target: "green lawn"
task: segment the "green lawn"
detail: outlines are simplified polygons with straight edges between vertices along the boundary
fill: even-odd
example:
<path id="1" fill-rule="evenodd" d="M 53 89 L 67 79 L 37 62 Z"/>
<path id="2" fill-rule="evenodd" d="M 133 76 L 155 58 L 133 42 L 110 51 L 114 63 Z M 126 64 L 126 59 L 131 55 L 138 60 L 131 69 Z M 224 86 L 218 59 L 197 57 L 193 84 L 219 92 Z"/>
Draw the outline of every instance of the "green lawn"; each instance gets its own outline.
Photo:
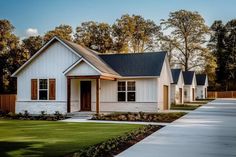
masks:
<path id="1" fill-rule="evenodd" d="M 169 109 L 174 110 L 194 110 L 199 107 L 202 105 L 195 105 L 181 104 L 175 104 L 177 105 L 171 104 L 171 108 Z"/>
<path id="2" fill-rule="evenodd" d="M 74 152 L 86 147 L 96 144 L 138 128 L 141 125 L 119 124 L 113 124 L 91 123 L 76 123 L 56 122 L 42 121 L 4 120 L 0 120 L 0 156 L 25 156 L 29 155 L 38 156 L 62 156 L 69 153 Z"/>

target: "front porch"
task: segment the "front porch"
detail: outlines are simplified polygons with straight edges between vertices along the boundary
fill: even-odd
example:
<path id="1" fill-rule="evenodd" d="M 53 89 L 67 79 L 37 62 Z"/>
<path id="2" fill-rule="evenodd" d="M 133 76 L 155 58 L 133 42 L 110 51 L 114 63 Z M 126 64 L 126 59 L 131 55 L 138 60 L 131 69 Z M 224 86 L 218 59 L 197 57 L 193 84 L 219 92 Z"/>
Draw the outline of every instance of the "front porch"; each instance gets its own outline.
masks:
<path id="1" fill-rule="evenodd" d="M 67 76 L 67 111 L 68 113 L 81 111 L 86 112 L 93 112 L 99 114 L 100 112 L 100 106 L 101 80 L 114 81 L 116 80 L 116 78 L 105 76 L 97 75 L 94 75 L 90 76 Z"/>

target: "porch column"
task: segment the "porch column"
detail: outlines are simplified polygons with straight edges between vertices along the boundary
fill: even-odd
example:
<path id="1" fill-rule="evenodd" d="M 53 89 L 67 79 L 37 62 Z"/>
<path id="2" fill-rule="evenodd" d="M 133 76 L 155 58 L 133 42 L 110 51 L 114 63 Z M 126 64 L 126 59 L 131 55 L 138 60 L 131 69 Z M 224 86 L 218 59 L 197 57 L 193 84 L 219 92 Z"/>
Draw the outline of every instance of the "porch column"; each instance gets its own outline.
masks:
<path id="1" fill-rule="evenodd" d="M 67 77 L 67 112 L 69 113 L 71 110 L 71 78 Z"/>
<path id="2" fill-rule="evenodd" d="M 96 78 L 96 112 L 98 115 L 100 111 L 99 106 L 100 108 L 100 78 Z"/>

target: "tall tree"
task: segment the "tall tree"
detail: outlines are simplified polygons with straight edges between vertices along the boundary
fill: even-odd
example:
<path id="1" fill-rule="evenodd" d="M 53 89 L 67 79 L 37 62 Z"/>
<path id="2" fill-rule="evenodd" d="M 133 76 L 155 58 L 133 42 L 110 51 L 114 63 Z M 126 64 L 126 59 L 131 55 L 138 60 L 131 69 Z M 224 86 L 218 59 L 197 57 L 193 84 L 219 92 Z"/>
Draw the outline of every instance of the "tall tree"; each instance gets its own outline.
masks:
<path id="1" fill-rule="evenodd" d="M 73 31 L 71 26 L 67 25 L 60 25 L 57 27 L 54 28 L 56 29 L 47 32 L 44 36 L 44 42 L 48 42 L 49 40 L 55 36 L 57 36 L 62 39 L 69 40 L 67 41 L 72 41 L 72 33 Z"/>
<path id="2" fill-rule="evenodd" d="M 169 18 L 166 20 L 162 20 L 161 25 L 163 28 L 163 30 L 168 30 L 170 33 L 170 35 L 162 37 L 162 40 L 171 42 L 175 48 L 176 53 L 172 54 L 177 58 L 178 65 L 179 63 L 182 67 L 183 65 L 184 70 L 188 70 L 196 68 L 205 64 L 205 56 L 204 58 L 203 54 L 208 52 L 207 48 L 203 45 L 206 43 L 206 36 L 209 32 L 209 30 L 204 20 L 201 15 L 197 12 L 193 12 L 184 10 L 180 10 L 178 11 L 172 12 L 169 14 Z"/>
<path id="3" fill-rule="evenodd" d="M 22 40 L 22 46 L 29 55 L 32 56 L 41 48 L 43 44 L 43 40 L 41 36 L 31 36 L 27 38 Z"/>
<path id="4" fill-rule="evenodd" d="M 236 82 L 236 19 L 234 19 L 230 21 L 225 25 L 226 30 L 227 30 L 225 42 L 226 44 L 226 49 L 229 54 L 229 62 L 228 66 L 229 70 L 229 78 L 230 80 L 234 80 L 233 84 L 235 84 Z"/>
<path id="5" fill-rule="evenodd" d="M 235 83 L 236 85 L 236 33 L 236 20 L 230 20 L 225 26 L 222 21 L 216 21 L 212 24 L 211 28 L 212 32 L 209 44 L 208 45 L 212 50 L 217 60 L 217 66 L 218 66 L 216 70 L 217 82 L 221 84 L 221 86 L 225 88 L 225 90 L 229 90 L 229 85 L 231 82 L 231 87 L 234 87 L 236 89 Z"/>
<path id="6" fill-rule="evenodd" d="M 99 23 L 91 21 L 87 22 L 85 22 L 80 25 L 82 26 L 78 26 L 76 29 L 75 39 L 74 41 L 79 44 L 83 45 L 99 52 L 104 53 L 105 53 L 111 50 L 113 43 L 111 36 L 111 28 L 109 24 L 105 23 Z"/>
<path id="7" fill-rule="evenodd" d="M 125 52 L 132 52 L 136 53 L 139 52 L 150 51 L 154 49 L 157 43 L 156 44 L 157 39 L 160 35 L 160 27 L 156 25 L 153 21 L 144 19 L 143 17 L 138 15 L 133 15 L 131 16 L 127 14 L 121 17 L 121 18 L 116 20 L 112 27 L 113 28 L 112 35 L 113 33 L 114 43 L 114 50 L 118 52 L 118 53 Z"/>
<path id="8" fill-rule="evenodd" d="M 11 92 L 8 90 L 15 90 L 16 86 L 16 82 L 17 81 L 12 78 L 10 78 L 10 75 L 28 58 L 27 54 L 24 53 L 21 49 L 19 39 L 13 33 L 14 28 L 10 21 L 6 20 L 0 20 L 0 93 L 7 92 Z"/>

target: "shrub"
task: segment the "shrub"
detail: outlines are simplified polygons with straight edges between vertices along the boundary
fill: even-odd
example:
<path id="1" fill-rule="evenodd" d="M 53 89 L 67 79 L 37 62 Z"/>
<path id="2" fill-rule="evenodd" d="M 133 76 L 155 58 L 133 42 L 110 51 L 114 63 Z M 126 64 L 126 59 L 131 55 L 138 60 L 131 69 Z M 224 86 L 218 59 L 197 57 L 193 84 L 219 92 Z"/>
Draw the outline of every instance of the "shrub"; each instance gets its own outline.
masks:
<path id="1" fill-rule="evenodd" d="M 29 112 L 26 110 L 25 109 L 23 116 L 26 118 L 30 117 L 29 116 Z"/>
<path id="2" fill-rule="evenodd" d="M 92 118 L 92 120 L 106 120 L 123 121 L 135 121 L 152 122 L 171 122 L 181 117 L 187 113 L 183 112 L 179 112 L 163 113 L 142 113 L 144 112 L 134 113 L 129 112 L 127 113 L 114 113 L 107 115 L 99 114 L 101 115 L 94 115 Z"/>
<path id="3" fill-rule="evenodd" d="M 4 114 L 6 113 L 0 115 L 1 118 L 6 119 L 11 119 L 28 120 L 46 120 L 51 121 L 62 120 L 66 118 L 63 114 L 59 113 L 58 111 L 56 112 L 52 115 L 47 115 L 45 111 L 41 111 L 41 114 L 39 115 L 31 116 L 29 112 L 26 110 L 25 109 L 24 114 L 20 113 L 17 114 L 10 112 L 8 114 Z"/>
<path id="4" fill-rule="evenodd" d="M 90 147 L 85 149 L 80 150 L 79 152 L 73 153 L 73 157 L 101 157 L 113 156 L 115 155 L 126 148 L 130 147 L 130 146 L 139 141 L 145 137 L 149 135 L 160 128 L 160 126 L 156 126 L 149 125 L 142 127 L 129 133 L 126 133 L 125 135 L 110 139 L 109 140 L 96 145 Z"/>

